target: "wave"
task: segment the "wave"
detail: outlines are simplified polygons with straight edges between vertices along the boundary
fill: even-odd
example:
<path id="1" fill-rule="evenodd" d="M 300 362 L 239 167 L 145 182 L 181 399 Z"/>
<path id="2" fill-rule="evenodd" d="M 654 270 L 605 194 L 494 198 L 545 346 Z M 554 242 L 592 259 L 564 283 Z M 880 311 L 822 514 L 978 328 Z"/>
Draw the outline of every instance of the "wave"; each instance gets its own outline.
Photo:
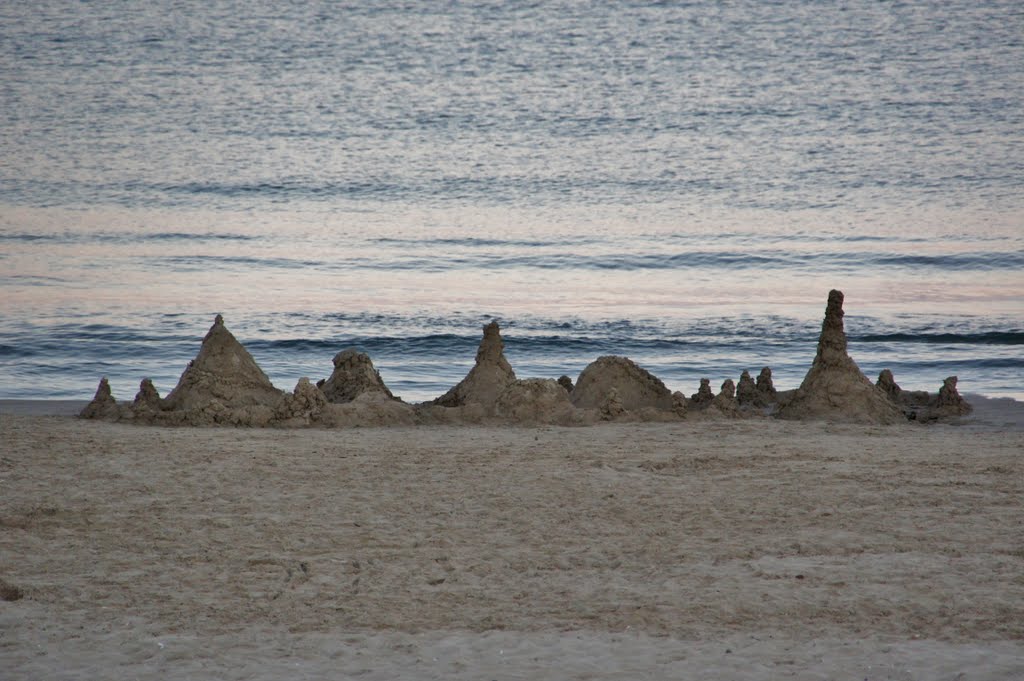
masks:
<path id="1" fill-rule="evenodd" d="M 639 271 L 713 269 L 736 271 L 781 269 L 790 270 L 807 270 L 825 267 L 838 271 L 860 271 L 864 269 L 889 267 L 967 271 L 1013 270 L 1024 269 L 1024 253 L 1002 253 L 978 252 L 929 257 L 831 253 L 795 254 L 784 251 L 761 250 L 754 252 L 728 251 L 690 251 L 671 253 L 614 253 L 590 255 L 567 251 L 558 253 L 527 253 L 507 255 L 492 252 L 439 255 L 434 253 L 412 256 L 402 254 L 390 257 L 385 254 L 324 259 L 226 255 L 180 255 L 151 257 L 149 264 L 176 267 L 196 267 L 211 264 L 282 269 L 311 268 L 327 271 L 354 270 L 441 272 L 460 269 L 515 269 L 613 271 Z"/>
<path id="2" fill-rule="evenodd" d="M 924 267 L 942 269 L 971 270 L 1018 269 L 1024 268 L 1024 252 L 988 252 L 982 251 L 935 255 L 925 255 L 909 254 L 887 255 L 876 254 L 864 264 L 882 266 L 911 267 Z"/>
<path id="3" fill-rule="evenodd" d="M 205 268 L 210 265 L 239 266 L 245 268 L 260 267 L 278 269 L 305 269 L 310 268 L 327 269 L 327 263 L 323 261 L 282 257 L 231 256 L 211 255 L 177 255 L 155 257 L 150 259 L 151 264 L 158 265 L 163 264 L 170 265 L 176 268 Z"/>
<path id="4" fill-rule="evenodd" d="M 101 232 L 79 233 L 72 232 L 32 233 L 0 233 L 0 241 L 29 243 L 38 242 L 61 244 L 110 243 L 171 242 L 177 241 L 198 242 L 234 242 L 255 241 L 261 237 L 232 233 L 201 232 L 197 233 L 183 232 Z"/>
<path id="5" fill-rule="evenodd" d="M 793 272 L 827 269 L 838 273 L 890 270 L 950 272 L 1024 271 L 1024 249 L 995 250 L 975 238 L 962 243 L 962 250 L 937 254 L 913 252 L 920 248 L 913 239 L 867 235 L 830 240 L 813 235 L 791 235 L 785 238 L 764 237 L 738 232 L 718 236 L 710 243 L 705 235 L 641 235 L 627 243 L 594 235 L 544 238 L 444 237 L 419 239 L 387 237 L 356 239 L 344 250 L 310 241 L 301 258 L 274 254 L 293 252 L 295 244 L 273 238 L 257 253 L 240 253 L 231 245 L 266 241 L 268 237 L 234 232 L 159 230 L 127 232 L 106 232 L 0 233 L 0 241 L 36 245 L 60 244 L 87 245 L 174 244 L 167 255 L 149 248 L 146 255 L 129 254 L 146 265 L 179 270 L 216 265 L 255 271 L 266 268 L 289 269 L 401 271 L 432 273 L 463 269 L 617 271 L 645 271 L 710 269 L 735 272 L 779 270 Z M 873 245 L 861 251 L 854 244 L 874 241 L 889 244 L 882 253 Z M 205 245 L 198 253 L 182 253 L 185 247 Z M 787 239 L 803 245 L 785 246 Z M 817 244 L 832 243 L 833 249 Z"/>
<path id="6" fill-rule="evenodd" d="M 553 378 L 564 373 L 572 377 L 600 355 L 626 355 L 673 387 L 692 392 L 700 377 L 710 377 L 715 386 L 726 376 L 735 380 L 744 369 L 753 372 L 770 365 L 781 388 L 796 387 L 812 361 L 818 325 L 785 318 L 660 320 L 652 319 L 567 320 L 528 316 L 502 323 L 506 353 L 518 375 Z M 330 376 L 333 355 L 350 347 L 368 353 L 395 393 L 412 400 L 435 398 L 461 379 L 472 364 L 480 339 L 479 323 L 486 315 L 461 314 L 433 317 L 351 313 L 303 314 L 242 318 L 231 329 L 278 386 L 288 389 L 302 375 L 318 378 Z M 89 398 L 99 376 L 108 375 L 120 397 L 130 398 L 141 376 L 151 377 L 163 393 L 173 387 L 199 346 L 205 327 L 188 314 L 141 317 L 130 326 L 92 322 L 88 317 L 48 326 L 41 324 L 3 329 L 0 340 L 0 397 Z M 1015 393 L 1024 361 L 1015 349 L 1024 341 L 1023 331 L 969 328 L 978 321 L 969 318 L 955 331 L 923 333 L 907 330 L 851 336 L 853 356 L 870 377 L 889 367 L 906 389 L 933 389 L 944 376 L 958 374 L 972 390 L 994 394 Z M 876 328 L 882 320 L 863 319 Z M 937 346 L 954 344 L 948 351 Z"/>
<path id="7" fill-rule="evenodd" d="M 406 337 L 357 335 L 323 339 L 294 338 L 271 340 L 255 340 L 245 344 L 256 352 L 263 350 L 276 353 L 285 352 L 315 352 L 329 358 L 341 351 L 352 348 L 376 356 L 402 356 L 435 355 L 446 351 L 453 355 L 461 351 L 475 348 L 479 342 L 478 335 L 434 334 Z"/>
<path id="8" fill-rule="evenodd" d="M 390 246 L 437 247 L 456 246 L 466 248 L 506 248 L 519 247 L 528 248 L 577 247 L 588 244 L 595 243 L 601 240 L 594 238 L 584 238 L 533 240 L 482 238 L 478 237 L 444 238 L 436 238 L 428 240 L 408 238 L 381 237 L 368 239 L 370 243 Z"/>
<path id="9" fill-rule="evenodd" d="M 939 344 L 1005 345 L 1024 345 L 1024 332 L 1013 330 L 975 333 L 895 333 L 860 335 L 850 335 L 851 340 L 868 343 L 914 343 Z"/>

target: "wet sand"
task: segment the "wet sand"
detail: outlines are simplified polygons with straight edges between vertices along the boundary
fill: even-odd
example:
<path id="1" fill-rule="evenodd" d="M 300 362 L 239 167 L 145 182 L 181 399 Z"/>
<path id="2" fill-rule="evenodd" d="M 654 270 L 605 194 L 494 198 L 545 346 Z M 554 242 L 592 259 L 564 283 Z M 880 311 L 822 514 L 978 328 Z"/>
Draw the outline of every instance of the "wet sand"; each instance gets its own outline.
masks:
<path id="1" fill-rule="evenodd" d="M 0 577 L 8 600 L 0 600 L 0 665 L 9 679 L 60 678 L 315 678 L 596 679 L 609 678 L 929 678 L 1011 679 L 1024 677 L 1024 442 L 1017 403 L 994 400 L 968 425 L 853 426 L 767 420 L 597 425 L 585 428 L 441 427 L 329 430 L 158 428 L 83 421 L 9 403 L 0 404 Z"/>

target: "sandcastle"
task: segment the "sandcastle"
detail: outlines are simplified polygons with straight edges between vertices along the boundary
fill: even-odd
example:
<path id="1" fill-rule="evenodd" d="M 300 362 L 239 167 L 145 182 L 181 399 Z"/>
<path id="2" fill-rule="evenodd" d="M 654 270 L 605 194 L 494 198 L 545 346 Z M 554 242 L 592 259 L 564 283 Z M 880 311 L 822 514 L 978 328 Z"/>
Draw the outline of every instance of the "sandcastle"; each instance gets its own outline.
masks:
<path id="1" fill-rule="evenodd" d="M 290 394 L 275 387 L 245 347 L 228 330 L 221 315 L 217 315 L 196 356 L 184 370 L 175 388 L 162 399 L 150 379 L 143 379 L 132 403 L 117 403 L 106 378 L 101 379 L 93 400 L 81 411 L 81 418 L 163 425 L 302 426 L 337 427 L 485 423 L 585 425 L 606 421 L 667 421 L 695 418 L 777 418 L 877 424 L 923 422 L 960 417 L 972 409 L 957 391 L 957 376 L 947 378 L 937 394 L 902 390 L 887 369 L 873 385 L 848 354 L 843 318 L 843 293 L 834 289 L 829 295 L 815 358 L 798 389 L 780 393 L 774 386 L 770 368 L 763 367 L 755 382 L 748 371 L 742 371 L 738 385 L 726 378 L 716 396 L 708 378 L 701 379 L 698 392 L 688 398 L 680 391 L 671 392 L 661 380 L 626 357 L 602 356 L 583 369 L 575 383 L 568 377 L 519 379 L 505 356 L 499 325 L 493 321 L 485 325 L 473 366 L 463 379 L 436 400 L 409 405 L 391 393 L 368 355 L 351 348 L 334 355 L 332 375 L 315 383 L 303 376 Z"/>

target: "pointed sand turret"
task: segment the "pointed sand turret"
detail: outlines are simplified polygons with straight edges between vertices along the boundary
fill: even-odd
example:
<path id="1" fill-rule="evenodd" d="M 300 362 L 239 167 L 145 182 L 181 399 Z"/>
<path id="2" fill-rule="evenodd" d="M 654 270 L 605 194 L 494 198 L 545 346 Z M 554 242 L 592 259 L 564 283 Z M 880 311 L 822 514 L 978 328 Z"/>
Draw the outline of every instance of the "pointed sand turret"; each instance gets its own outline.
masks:
<path id="1" fill-rule="evenodd" d="M 736 398 L 736 385 L 731 379 L 727 379 L 722 383 L 720 393 L 713 398 L 711 405 L 723 414 L 733 416 L 737 415 L 739 408 L 739 404 Z"/>
<path id="2" fill-rule="evenodd" d="M 973 411 L 973 407 L 961 396 L 957 389 L 958 376 L 950 376 L 945 379 L 932 406 L 932 414 L 936 417 L 952 417 L 965 415 Z"/>
<path id="3" fill-rule="evenodd" d="M 500 333 L 500 327 L 495 320 L 483 327 L 483 338 L 479 346 L 474 366 L 463 380 L 440 397 L 434 400 L 433 404 L 446 407 L 457 407 L 469 404 L 477 404 L 492 408 L 501 394 L 508 386 L 516 381 L 515 373 L 503 354 L 503 344 Z"/>
<path id="4" fill-rule="evenodd" d="M 282 398 L 284 393 L 273 386 L 269 379 L 250 354 L 225 326 L 222 316 L 218 314 L 211 328 L 204 338 L 199 353 L 184 371 L 177 385 L 163 401 L 163 409 L 170 411 L 203 411 L 215 406 L 216 409 L 238 409 L 252 407 L 274 407 Z"/>
<path id="5" fill-rule="evenodd" d="M 767 404 L 776 402 L 778 398 L 778 393 L 774 386 L 772 376 L 772 372 L 770 367 L 763 367 L 756 380 L 756 387 L 761 396 L 762 400 Z"/>
<path id="6" fill-rule="evenodd" d="M 95 419 L 104 419 L 115 420 L 120 417 L 120 409 L 113 397 L 107 377 L 102 377 L 99 383 L 93 399 L 79 414 L 80 418 Z"/>
<path id="7" fill-rule="evenodd" d="M 150 378 L 143 378 L 140 383 L 140 388 L 133 401 L 132 408 L 136 413 L 143 412 L 159 412 L 162 408 L 162 402 L 158 392 L 152 382 Z"/>
<path id="8" fill-rule="evenodd" d="M 890 424 L 906 421 L 902 412 L 889 398 L 882 389 L 875 386 L 862 372 L 847 352 L 847 339 L 844 328 L 843 293 L 833 289 L 829 294 L 826 311 L 814 361 L 800 386 L 789 401 L 779 409 L 777 416 L 784 419 L 820 420 L 857 423 Z"/>

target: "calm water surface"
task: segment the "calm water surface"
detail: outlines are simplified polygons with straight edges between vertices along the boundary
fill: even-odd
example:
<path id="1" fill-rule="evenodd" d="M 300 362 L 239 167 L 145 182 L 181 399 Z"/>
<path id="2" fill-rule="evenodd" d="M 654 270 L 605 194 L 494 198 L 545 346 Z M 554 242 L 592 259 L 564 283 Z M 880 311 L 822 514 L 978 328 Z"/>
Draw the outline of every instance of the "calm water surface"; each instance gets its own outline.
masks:
<path id="1" fill-rule="evenodd" d="M 795 387 L 810 363 L 828 289 L 845 291 L 852 354 L 869 376 L 890 367 L 903 387 L 934 390 L 946 375 L 958 374 L 962 390 L 1024 398 L 1024 9 L 1016 2 L 690 3 L 373 3 L 369 5 L 249 3 L 170 4 L 46 3 L 0 6 L 0 397 L 87 398 L 105 374 L 119 397 L 130 398 L 144 375 L 169 391 L 218 311 L 281 388 L 330 374 L 332 355 L 353 345 L 369 352 L 393 391 L 412 401 L 436 397 L 470 367 L 483 322 L 501 320 L 510 360 L 520 376 L 572 376 L 601 354 L 626 354 L 688 394 L 705 375 L 715 383 L 771 364 L 780 387 Z"/>

